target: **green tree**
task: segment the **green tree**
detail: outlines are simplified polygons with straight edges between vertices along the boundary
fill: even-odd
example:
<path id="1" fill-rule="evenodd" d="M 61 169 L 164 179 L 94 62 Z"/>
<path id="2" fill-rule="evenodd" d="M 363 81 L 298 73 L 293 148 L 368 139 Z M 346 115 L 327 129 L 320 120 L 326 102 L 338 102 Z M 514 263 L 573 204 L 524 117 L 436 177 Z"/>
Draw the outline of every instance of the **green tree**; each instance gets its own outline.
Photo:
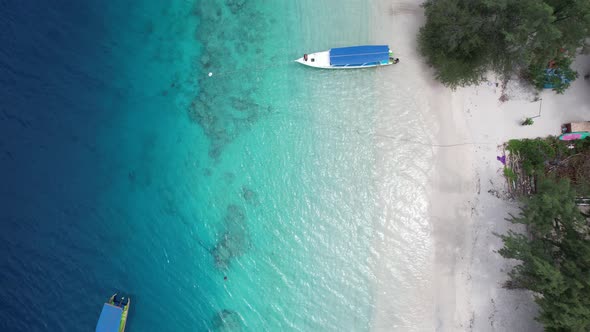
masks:
<path id="1" fill-rule="evenodd" d="M 571 58 L 579 48 L 585 45 L 586 38 L 590 37 L 590 1 L 586 0 L 427 0 L 424 4 L 426 19 L 426 24 L 421 28 L 418 39 L 420 51 L 435 70 L 436 77 L 448 86 L 454 87 L 481 82 L 489 69 L 506 79 L 519 71 L 546 68 L 550 60 L 558 58 Z M 563 72 L 569 70 L 569 63 L 564 62 Z M 536 72 L 529 75 L 535 76 Z"/>
<path id="2" fill-rule="evenodd" d="M 420 50 L 435 69 L 435 75 L 442 82 L 453 87 L 460 85 L 466 85 L 480 82 L 488 68 L 490 58 L 489 53 L 490 44 L 486 40 L 488 33 L 486 32 L 484 15 L 468 1 L 452 0 L 443 0 L 439 1 L 426 1 L 424 4 L 427 21 L 426 25 L 420 29 L 419 44 Z"/>
<path id="3" fill-rule="evenodd" d="M 556 182 L 545 180 L 539 184 L 537 194 L 526 200 L 520 217 L 512 217 L 512 222 L 527 225 L 528 235 L 511 232 L 502 236 L 504 247 L 498 252 L 505 258 L 517 259 L 521 262 L 509 274 L 511 287 L 528 289 L 536 293 L 536 301 L 540 308 L 539 321 L 544 324 L 546 331 L 590 331 L 590 233 L 586 219 L 582 216 L 574 202 L 576 195 L 566 180 Z"/>

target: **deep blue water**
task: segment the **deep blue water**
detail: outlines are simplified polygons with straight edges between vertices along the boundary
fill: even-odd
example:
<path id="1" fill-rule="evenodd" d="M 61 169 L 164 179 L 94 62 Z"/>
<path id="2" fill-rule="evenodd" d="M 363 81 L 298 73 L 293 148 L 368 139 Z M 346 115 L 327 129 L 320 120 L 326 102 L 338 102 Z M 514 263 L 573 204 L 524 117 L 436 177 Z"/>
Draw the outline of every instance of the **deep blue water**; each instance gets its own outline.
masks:
<path id="1" fill-rule="evenodd" d="M 132 1 L 124 3 L 97 1 L 56 1 L 41 2 L 0 0 L 0 167 L 2 208 L 0 214 L 0 331 L 93 331 L 103 302 L 116 290 L 132 295 L 132 310 L 128 331 L 206 330 L 216 309 L 209 307 L 216 288 L 205 278 L 199 278 L 199 271 L 210 259 L 204 249 L 176 236 L 188 232 L 179 217 L 176 196 L 163 200 L 172 187 L 183 187 L 168 174 L 185 150 L 177 143 L 187 138 L 170 129 L 188 118 L 176 111 L 170 76 L 175 73 L 166 54 L 169 44 L 157 34 L 158 25 L 167 26 L 165 5 L 152 5 L 147 1 Z M 190 153 L 198 155 L 205 143 L 195 130 Z M 154 47 L 162 48 L 162 57 L 154 60 Z M 181 252 L 191 252 L 191 261 L 182 261 Z M 193 275 L 195 280 L 178 280 Z"/>

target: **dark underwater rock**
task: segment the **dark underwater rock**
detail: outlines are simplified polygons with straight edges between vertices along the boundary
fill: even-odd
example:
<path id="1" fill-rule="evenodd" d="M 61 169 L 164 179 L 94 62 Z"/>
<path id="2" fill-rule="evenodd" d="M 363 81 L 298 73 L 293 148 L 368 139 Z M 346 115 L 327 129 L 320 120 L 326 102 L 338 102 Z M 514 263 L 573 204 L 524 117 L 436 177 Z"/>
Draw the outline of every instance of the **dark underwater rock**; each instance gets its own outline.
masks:
<path id="1" fill-rule="evenodd" d="M 226 2 L 226 6 L 229 8 L 232 13 L 232 14 L 236 14 L 242 9 L 245 4 L 245 0 L 227 0 Z"/>
<path id="2" fill-rule="evenodd" d="M 228 205 L 226 214 L 223 220 L 225 230 L 218 240 L 215 246 L 211 251 L 211 253 L 214 258 L 216 267 L 221 270 L 227 269 L 233 259 L 241 256 L 249 249 L 249 241 L 247 229 L 246 217 L 244 209 L 237 205 L 231 204 Z"/>
<path id="3" fill-rule="evenodd" d="M 246 220 L 244 208 L 234 204 L 230 204 L 229 206 L 228 204 L 226 215 L 224 219 L 226 226 L 236 226 L 243 227 Z"/>
<path id="4" fill-rule="evenodd" d="M 257 193 L 245 186 L 243 186 L 242 189 L 242 197 L 246 202 L 251 204 L 258 205 L 259 201 L 258 202 L 258 197 Z"/>
<path id="5" fill-rule="evenodd" d="M 243 320 L 241 316 L 235 311 L 227 309 L 223 309 L 216 314 L 213 318 L 212 322 L 212 326 L 214 331 L 239 331 L 243 330 Z"/>

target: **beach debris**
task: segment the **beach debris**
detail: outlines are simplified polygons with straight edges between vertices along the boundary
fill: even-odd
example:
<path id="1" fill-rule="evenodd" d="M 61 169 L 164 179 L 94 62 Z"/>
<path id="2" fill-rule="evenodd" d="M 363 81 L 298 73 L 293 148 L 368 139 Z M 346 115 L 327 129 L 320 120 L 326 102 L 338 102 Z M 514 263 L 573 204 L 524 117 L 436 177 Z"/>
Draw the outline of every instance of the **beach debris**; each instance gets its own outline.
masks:
<path id="1" fill-rule="evenodd" d="M 490 194 L 493 196 L 497 197 L 495 198 L 499 198 L 501 197 L 500 192 L 499 192 L 495 189 L 489 189 L 488 192 Z"/>
<path id="2" fill-rule="evenodd" d="M 534 120 L 532 118 L 528 117 L 526 118 L 525 118 L 521 124 L 522 126 L 526 126 L 534 124 Z"/>
<path id="3" fill-rule="evenodd" d="M 506 165 L 506 156 L 504 155 L 500 156 L 497 156 L 497 160 L 501 162 L 504 165 Z"/>
<path id="4" fill-rule="evenodd" d="M 241 331 L 243 328 L 243 320 L 241 316 L 236 311 L 227 309 L 223 309 L 216 314 L 213 318 L 212 323 L 213 331 Z"/>

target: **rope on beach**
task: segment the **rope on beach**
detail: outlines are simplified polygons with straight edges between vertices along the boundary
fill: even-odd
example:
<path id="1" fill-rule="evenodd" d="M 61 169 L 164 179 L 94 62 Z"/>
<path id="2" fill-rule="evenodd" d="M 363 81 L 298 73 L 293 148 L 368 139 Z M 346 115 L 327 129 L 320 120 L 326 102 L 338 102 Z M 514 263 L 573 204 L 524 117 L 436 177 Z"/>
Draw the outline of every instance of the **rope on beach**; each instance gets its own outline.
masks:
<path id="1" fill-rule="evenodd" d="M 485 142 L 467 142 L 448 144 L 435 144 L 427 142 L 423 142 L 395 137 L 386 135 L 378 134 L 374 134 L 374 136 L 381 137 L 394 140 L 408 142 L 406 143 L 411 143 L 425 146 L 442 148 L 446 148 L 462 146 L 487 145 L 495 145 L 495 143 Z"/>
<path id="2" fill-rule="evenodd" d="M 268 69 L 294 64 L 293 60 L 292 61 L 280 62 L 272 65 L 254 66 L 236 70 L 226 71 L 219 73 L 213 71 L 206 74 L 206 77 L 198 79 L 201 80 L 210 79 L 227 78 L 238 73 L 249 72 L 255 73 L 264 71 Z M 428 142 L 406 139 L 387 135 L 372 133 L 374 134 L 368 134 L 376 137 L 380 137 L 392 140 L 400 141 L 413 144 L 437 148 L 448 148 L 464 146 L 491 145 L 496 145 L 495 143 L 485 142 L 464 142 L 448 144 L 439 144 Z M 354 132 L 361 135 L 360 131 L 357 129 L 344 129 L 338 126 L 338 130 L 342 131 L 346 130 L 350 132 Z M 329 126 L 334 127 L 333 123 L 328 125 Z"/>
<path id="3" fill-rule="evenodd" d="M 464 146 L 486 146 L 497 145 L 496 143 L 488 142 L 463 142 L 444 144 L 421 141 L 402 138 L 383 134 L 373 133 L 363 133 L 361 128 L 343 128 L 342 126 L 324 121 L 313 120 L 309 117 L 303 116 L 299 114 L 281 112 L 277 112 L 273 115 L 286 115 L 290 117 L 296 117 L 300 120 L 304 120 L 313 121 L 331 129 L 349 134 L 356 134 L 360 136 L 364 135 L 385 138 L 391 140 L 437 148 L 450 148 Z"/>
<path id="4" fill-rule="evenodd" d="M 290 61 L 288 62 L 281 62 L 274 64 L 270 65 L 254 66 L 246 67 L 248 68 L 220 72 L 212 71 L 208 72 L 203 78 L 200 78 L 200 80 L 217 78 L 225 78 L 231 75 L 234 75 L 239 73 L 248 72 L 261 72 L 271 68 L 277 68 L 275 67 L 286 66 L 295 62 Z"/>

